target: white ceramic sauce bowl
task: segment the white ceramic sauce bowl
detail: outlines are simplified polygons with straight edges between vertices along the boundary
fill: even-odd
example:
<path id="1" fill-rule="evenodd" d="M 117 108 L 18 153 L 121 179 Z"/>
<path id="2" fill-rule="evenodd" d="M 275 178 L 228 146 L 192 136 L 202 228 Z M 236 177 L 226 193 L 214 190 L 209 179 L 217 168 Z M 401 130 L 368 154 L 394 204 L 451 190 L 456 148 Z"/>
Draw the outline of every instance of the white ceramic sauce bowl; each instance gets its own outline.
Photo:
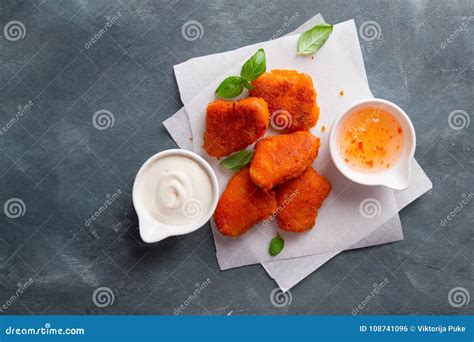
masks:
<path id="1" fill-rule="evenodd" d="M 331 158 L 339 171 L 350 180 L 360 184 L 372 186 L 381 185 L 397 190 L 401 190 L 405 189 L 409 186 L 411 178 L 411 166 L 415 151 L 416 143 L 416 137 L 413 125 L 407 114 L 398 106 L 388 101 L 381 99 L 366 99 L 353 104 L 349 108 L 336 118 L 331 129 L 329 145 Z M 404 141 L 399 160 L 396 164 L 385 170 L 369 172 L 360 171 L 350 167 L 343 159 L 338 146 L 339 131 L 341 127 L 341 123 L 346 116 L 365 107 L 377 107 L 387 111 L 395 117 L 399 122 L 404 133 Z"/>
<path id="2" fill-rule="evenodd" d="M 187 234 L 195 231 L 205 225 L 215 211 L 217 204 L 219 195 L 218 182 L 215 173 L 207 162 L 201 157 L 195 153 L 179 149 L 170 149 L 158 153 L 149 158 L 141 167 L 136 176 L 133 187 L 133 203 L 139 219 L 139 229 L 142 240 L 147 243 L 152 243 L 157 242 L 171 236 Z M 196 220 L 186 224 L 180 225 L 168 224 L 158 221 L 149 211 L 146 204 L 145 193 L 142 189 L 147 186 L 151 186 L 151 184 L 147 184 L 147 178 L 144 174 L 149 166 L 157 161 L 161 158 L 174 155 L 188 158 L 200 165 L 208 175 L 212 186 L 212 192 L 210 204 L 205 210 Z"/>

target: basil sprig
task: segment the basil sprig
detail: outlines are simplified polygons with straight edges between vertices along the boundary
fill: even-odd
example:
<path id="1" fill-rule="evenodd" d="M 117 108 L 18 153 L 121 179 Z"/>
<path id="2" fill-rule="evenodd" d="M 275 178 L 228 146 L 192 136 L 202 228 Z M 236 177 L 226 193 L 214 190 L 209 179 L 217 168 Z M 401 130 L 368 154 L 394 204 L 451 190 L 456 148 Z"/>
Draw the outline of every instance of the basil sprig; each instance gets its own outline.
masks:
<path id="1" fill-rule="evenodd" d="M 249 163 L 253 156 L 253 151 L 246 150 L 242 150 L 242 151 L 236 153 L 228 157 L 220 162 L 220 166 L 226 169 L 231 170 L 239 170 L 246 166 Z"/>
<path id="2" fill-rule="evenodd" d="M 271 256 L 275 256 L 277 255 L 283 250 L 284 246 L 284 240 L 278 235 L 272 239 L 269 246 L 269 253 Z"/>
<path id="3" fill-rule="evenodd" d="M 259 49 L 242 67 L 240 75 L 241 77 L 250 82 L 258 78 L 262 74 L 266 71 L 266 58 L 265 53 L 263 49 Z"/>
<path id="4" fill-rule="evenodd" d="M 226 98 L 232 98 L 237 96 L 241 94 L 244 87 L 244 79 L 238 76 L 230 76 L 225 79 L 219 86 L 216 90 L 216 94 L 221 97 Z"/>
<path id="5" fill-rule="evenodd" d="M 333 25 L 327 24 L 319 24 L 301 34 L 299 38 L 297 46 L 299 55 L 306 55 L 314 53 L 320 49 L 325 43 L 329 37 L 333 30 Z"/>
<path id="6" fill-rule="evenodd" d="M 256 79 L 262 74 L 266 71 L 266 58 L 265 53 L 263 49 L 259 49 L 252 57 L 245 62 L 241 69 L 240 76 L 232 76 L 228 77 L 223 81 L 221 83 L 215 91 L 218 96 L 224 98 L 233 98 L 241 94 L 244 88 L 251 89 L 254 87 L 249 83 Z"/>

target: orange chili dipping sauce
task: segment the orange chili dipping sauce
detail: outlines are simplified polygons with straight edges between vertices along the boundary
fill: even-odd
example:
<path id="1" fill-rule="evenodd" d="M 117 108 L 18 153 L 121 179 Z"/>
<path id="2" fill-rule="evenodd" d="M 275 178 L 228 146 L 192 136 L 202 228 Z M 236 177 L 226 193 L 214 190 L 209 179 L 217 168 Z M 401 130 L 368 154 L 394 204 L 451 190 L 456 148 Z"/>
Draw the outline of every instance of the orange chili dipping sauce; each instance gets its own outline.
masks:
<path id="1" fill-rule="evenodd" d="M 404 137 L 403 131 L 397 119 L 390 113 L 382 108 L 373 106 L 356 110 L 345 117 L 342 122 L 338 134 L 338 148 L 345 162 L 351 167 L 360 171 L 365 171 L 369 172 L 387 169 L 396 164 L 399 158 L 403 147 Z"/>

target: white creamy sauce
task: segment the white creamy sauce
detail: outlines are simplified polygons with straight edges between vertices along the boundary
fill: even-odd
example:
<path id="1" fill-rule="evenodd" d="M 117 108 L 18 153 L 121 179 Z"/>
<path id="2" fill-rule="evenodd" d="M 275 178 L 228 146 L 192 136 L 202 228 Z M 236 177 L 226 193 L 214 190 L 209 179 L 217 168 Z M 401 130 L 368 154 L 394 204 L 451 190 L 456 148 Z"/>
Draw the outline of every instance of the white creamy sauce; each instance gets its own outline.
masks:
<path id="1" fill-rule="evenodd" d="M 152 163 L 144 170 L 143 179 L 141 183 L 141 189 L 145 205 L 152 216 L 157 220 L 165 224 L 180 225 L 184 225 L 194 221 L 207 213 L 211 204 L 213 191 L 210 177 L 204 168 L 197 162 L 185 156 L 179 155 L 170 155 L 158 159 Z"/>

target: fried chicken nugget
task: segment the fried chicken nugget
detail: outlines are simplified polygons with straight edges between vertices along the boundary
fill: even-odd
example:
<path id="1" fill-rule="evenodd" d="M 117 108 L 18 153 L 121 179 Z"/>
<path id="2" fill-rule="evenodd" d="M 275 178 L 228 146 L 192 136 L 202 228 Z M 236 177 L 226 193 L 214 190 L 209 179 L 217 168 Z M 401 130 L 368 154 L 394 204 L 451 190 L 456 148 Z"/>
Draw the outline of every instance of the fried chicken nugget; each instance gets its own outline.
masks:
<path id="1" fill-rule="evenodd" d="M 250 177 L 253 182 L 265 191 L 272 189 L 275 185 L 283 183 L 288 180 L 300 175 L 310 166 L 317 156 L 320 144 L 320 139 L 314 136 L 309 131 L 303 131 L 290 134 L 266 137 L 258 141 L 255 146 L 255 151 L 250 170 Z"/>
<path id="2" fill-rule="evenodd" d="M 302 175 L 287 182 L 281 185 L 276 188 L 276 194 L 278 203 L 277 216 L 277 222 L 281 230 L 298 233 L 306 231 L 314 227 L 318 211 L 321 206 L 330 193 L 332 188 L 330 183 L 324 176 L 320 175 L 311 167 L 308 167 Z"/>
<path id="3" fill-rule="evenodd" d="M 269 124 L 269 113 L 267 103 L 261 98 L 250 97 L 236 101 L 226 101 L 218 100 L 209 104 L 207 108 L 206 123 L 206 127 L 204 135 L 204 148 L 210 156 L 222 157 L 241 150 L 253 143 L 264 134 Z"/>
<path id="4" fill-rule="evenodd" d="M 253 88 L 250 92 L 250 96 L 261 97 L 268 103 L 269 110 L 271 114 L 271 123 L 274 128 L 291 132 L 303 130 L 307 130 L 316 125 L 319 115 L 319 108 L 316 102 L 317 94 L 314 88 L 311 77 L 305 74 L 292 70 L 273 70 L 269 73 L 265 73 L 252 82 Z"/>
<path id="5" fill-rule="evenodd" d="M 252 183 L 249 176 L 249 166 L 241 170 L 232 177 L 229 182 L 219 201 L 214 215 L 214 219 L 218 229 L 223 235 L 236 237 L 244 233 L 260 221 L 272 215 L 275 211 L 277 207 L 275 192 L 273 191 L 266 193 Z"/>

